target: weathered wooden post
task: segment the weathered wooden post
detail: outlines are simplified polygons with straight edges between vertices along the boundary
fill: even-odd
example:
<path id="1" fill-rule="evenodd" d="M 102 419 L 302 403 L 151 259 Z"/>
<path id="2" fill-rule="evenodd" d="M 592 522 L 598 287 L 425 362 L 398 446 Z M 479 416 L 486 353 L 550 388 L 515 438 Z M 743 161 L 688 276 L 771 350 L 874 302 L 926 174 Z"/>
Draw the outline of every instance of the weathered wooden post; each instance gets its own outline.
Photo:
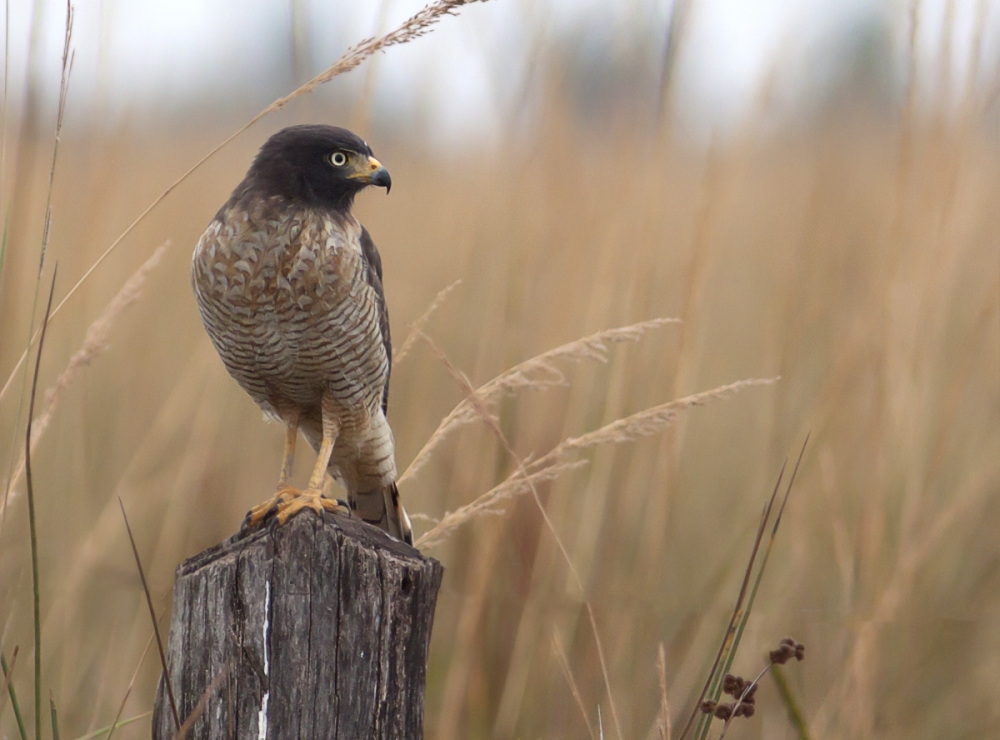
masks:
<path id="1" fill-rule="evenodd" d="M 172 689 L 182 723 L 204 702 L 186 735 L 188 739 L 283 740 L 398 738 L 402 740 L 421 739 L 427 655 L 437 593 L 443 570 L 437 561 L 423 557 L 416 550 L 357 520 L 328 515 L 321 519 L 306 511 L 282 526 L 236 536 L 186 561 L 177 569 L 168 651 Z M 162 678 L 154 707 L 152 739 L 170 740 L 178 731 Z"/>

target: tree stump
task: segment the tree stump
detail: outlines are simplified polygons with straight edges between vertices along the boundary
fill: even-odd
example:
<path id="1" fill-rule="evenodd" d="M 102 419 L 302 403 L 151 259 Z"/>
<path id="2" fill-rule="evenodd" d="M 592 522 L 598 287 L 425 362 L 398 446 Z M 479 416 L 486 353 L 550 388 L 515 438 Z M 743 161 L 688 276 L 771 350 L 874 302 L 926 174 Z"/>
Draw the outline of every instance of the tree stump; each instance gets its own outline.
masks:
<path id="1" fill-rule="evenodd" d="M 398 738 L 402 740 L 422 739 L 423 705 L 428 650 L 437 593 L 443 571 L 439 563 L 377 529 L 351 518 L 302 512 L 285 525 L 237 535 L 183 563 L 177 570 L 167 660 L 178 714 L 189 739 L 276 740 Z M 162 676 L 152 716 L 153 740 L 173 739 L 178 730 Z"/>

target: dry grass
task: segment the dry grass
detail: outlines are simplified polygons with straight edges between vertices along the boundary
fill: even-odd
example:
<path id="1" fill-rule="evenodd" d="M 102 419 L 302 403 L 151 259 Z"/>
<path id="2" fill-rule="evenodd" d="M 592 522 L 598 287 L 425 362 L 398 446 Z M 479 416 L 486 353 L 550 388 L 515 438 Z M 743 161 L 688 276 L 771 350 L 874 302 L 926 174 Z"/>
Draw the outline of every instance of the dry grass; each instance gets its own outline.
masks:
<path id="1" fill-rule="evenodd" d="M 671 737 L 661 723 L 688 714 L 727 619 L 761 504 L 783 458 L 812 430 L 812 443 L 743 640 L 738 669 L 755 675 L 775 639 L 792 633 L 810 647 L 809 660 L 786 673 L 814 737 L 989 737 L 1000 733 L 994 688 L 1000 681 L 1000 505 L 1000 214 L 1000 152 L 975 100 L 954 120 L 911 111 L 903 123 L 856 109 L 775 139 L 748 130 L 703 156 L 676 134 L 651 139 L 635 122 L 580 126 L 555 87 L 528 141 L 510 139 L 493 153 L 462 153 L 462 168 L 407 139 L 372 143 L 395 177 L 390 199 L 363 196 L 357 208 L 382 251 L 395 337 L 426 330 L 479 390 L 480 402 L 523 466 L 513 461 L 431 351 L 418 342 L 394 371 L 390 410 L 408 509 L 431 518 L 418 534 L 447 568 L 435 626 L 427 698 L 428 738 L 575 738 L 599 735 L 598 709 L 608 725 L 610 685 L 623 738 Z M 151 627 L 114 496 L 125 500 L 157 611 L 167 606 L 175 564 L 234 531 L 247 508 L 269 494 L 280 464 L 281 438 L 225 373 L 204 336 L 188 286 L 188 248 L 169 250 L 153 273 L 141 267 L 158 244 L 192 245 L 267 133 L 263 127 L 240 138 L 179 187 L 133 229 L 129 223 L 214 142 L 162 131 L 63 132 L 48 260 L 59 259 L 62 284 L 71 285 L 127 227 L 130 233 L 50 327 L 40 387 L 59 387 L 63 368 L 75 367 L 32 457 L 40 536 L 45 691 L 52 690 L 66 738 L 148 711 L 159 668 L 146 654 Z M 45 190 L 50 162 L 40 155 L 16 190 L 0 294 L 0 378 L 7 378 L 24 349 L 37 268 Z M 31 633 L 30 570 L 24 496 L 13 496 L 0 533 L 0 641 L 7 652 L 22 645 L 15 683 L 26 698 Z M 146 277 L 140 300 L 109 323 L 87 365 L 73 363 L 91 327 L 137 269 Z M 731 731 L 734 737 L 793 737 L 784 709 L 765 683 L 755 717 Z M 0 471 L 22 454 L 23 426 L 15 431 L 16 393 L 0 403 Z M 783 378 L 704 408 L 685 408 L 741 378 Z M 421 318 L 440 289 L 462 279 L 431 317 Z M 116 739 L 149 735 L 143 720 L 116 730 Z M 0 719 L 0 736 L 17 734 L 9 710 Z M 684 324 L 659 327 L 659 316 L 678 316 Z M 607 162 L 629 178 L 608 181 Z M 533 489 L 560 543 L 541 519 Z"/>
<path id="2" fill-rule="evenodd" d="M 45 391 L 41 412 L 33 422 L 31 451 L 34 451 L 52 419 L 61 395 L 72 383 L 82 369 L 88 366 L 109 346 L 108 341 L 113 325 L 123 311 L 138 300 L 149 274 L 160 262 L 168 246 L 168 242 L 155 250 L 151 256 L 124 283 L 118 292 L 88 328 L 81 347 L 70 358 L 65 368 L 52 386 Z M 25 472 L 25 450 L 23 449 L 5 488 L 4 497 L 0 504 L 0 518 L 2 518 L 14 488 L 20 481 Z"/>

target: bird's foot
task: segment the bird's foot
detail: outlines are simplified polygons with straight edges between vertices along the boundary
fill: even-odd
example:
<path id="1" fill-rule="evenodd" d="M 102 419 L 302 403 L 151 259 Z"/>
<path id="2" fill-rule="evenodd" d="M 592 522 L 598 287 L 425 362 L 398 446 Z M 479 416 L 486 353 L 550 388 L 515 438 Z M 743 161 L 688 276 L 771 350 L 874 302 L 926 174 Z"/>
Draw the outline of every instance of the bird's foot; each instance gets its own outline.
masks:
<path id="1" fill-rule="evenodd" d="M 273 518 L 278 526 L 282 526 L 293 516 L 305 508 L 311 509 L 322 517 L 324 511 L 350 516 L 350 510 L 345 502 L 323 497 L 320 491 L 307 490 L 301 491 L 288 485 L 279 489 L 273 497 L 250 510 L 245 518 L 242 529 L 246 530 L 255 528 L 269 519 Z"/>
<path id="2" fill-rule="evenodd" d="M 324 510 L 337 514 L 351 516 L 351 511 L 343 501 L 323 497 L 320 491 L 307 490 L 302 492 L 297 496 L 286 502 L 278 504 L 276 512 L 276 519 L 278 526 L 282 526 L 292 517 L 304 509 L 311 509 L 322 518 Z"/>
<path id="3" fill-rule="evenodd" d="M 241 530 L 254 529 L 270 517 L 276 514 L 281 506 L 287 504 L 302 494 L 300 490 L 290 486 L 280 486 L 273 496 L 268 500 L 254 507 L 246 514 Z"/>

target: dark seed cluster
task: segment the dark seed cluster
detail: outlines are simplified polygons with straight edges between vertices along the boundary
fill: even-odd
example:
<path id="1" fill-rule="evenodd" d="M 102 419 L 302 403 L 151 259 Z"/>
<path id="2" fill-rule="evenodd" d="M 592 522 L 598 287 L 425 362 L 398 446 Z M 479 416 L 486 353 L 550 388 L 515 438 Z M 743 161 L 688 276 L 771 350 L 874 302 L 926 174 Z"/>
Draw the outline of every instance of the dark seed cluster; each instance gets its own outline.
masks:
<path id="1" fill-rule="evenodd" d="M 700 711 L 727 722 L 736 717 L 753 717 L 756 708 L 755 695 L 759 684 L 736 675 L 727 674 L 723 677 L 722 690 L 724 694 L 733 697 L 733 702 L 719 702 L 708 699 L 701 702 Z M 804 645 L 791 638 L 781 640 L 777 649 L 770 651 L 768 656 L 771 665 L 785 663 L 794 658 L 800 661 L 804 659 Z"/>
<path id="2" fill-rule="evenodd" d="M 775 650 L 770 651 L 769 655 L 769 659 L 772 664 L 785 664 L 793 657 L 799 661 L 804 660 L 804 645 L 795 641 L 793 638 L 785 638 L 779 643 L 779 647 Z"/>
<path id="3" fill-rule="evenodd" d="M 723 679 L 723 693 L 733 697 L 735 701 L 731 703 L 717 702 L 710 700 L 703 701 L 701 705 L 701 711 L 728 722 L 729 718 L 742 716 L 751 717 L 755 714 L 755 696 L 757 685 L 741 677 L 730 674 L 726 674 Z"/>

